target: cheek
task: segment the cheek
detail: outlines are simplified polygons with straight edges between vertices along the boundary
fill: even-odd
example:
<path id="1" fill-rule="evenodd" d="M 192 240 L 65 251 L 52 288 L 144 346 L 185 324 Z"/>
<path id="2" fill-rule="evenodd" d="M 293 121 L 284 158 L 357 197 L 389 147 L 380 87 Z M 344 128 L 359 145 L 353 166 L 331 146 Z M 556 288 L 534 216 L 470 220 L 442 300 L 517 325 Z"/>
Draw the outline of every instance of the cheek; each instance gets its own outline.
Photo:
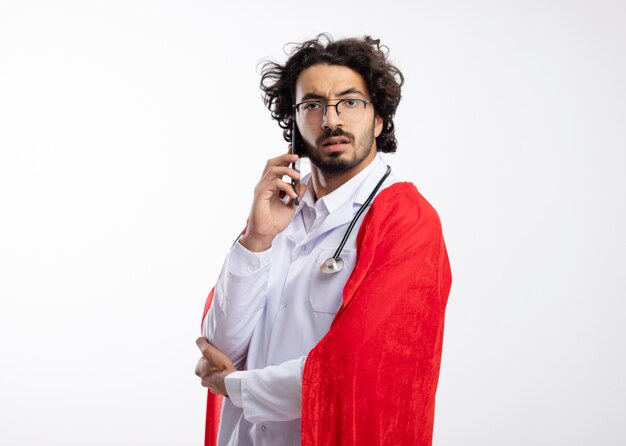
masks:
<path id="1" fill-rule="evenodd" d="M 310 143 L 314 142 L 314 138 L 309 130 L 305 130 L 304 132 L 300 132 L 300 135 L 303 140 L 308 143 Z"/>
<path id="2" fill-rule="evenodd" d="M 312 132 L 310 128 L 309 127 L 305 125 L 297 119 L 296 118 L 296 123 L 298 128 L 298 132 L 301 137 L 306 139 L 309 138 Z"/>
<path id="3" fill-rule="evenodd" d="M 308 128 L 303 128 L 300 132 L 301 138 L 307 142 L 311 144 L 315 144 L 315 142 L 319 134 L 320 133 L 316 133 L 314 129 Z"/>

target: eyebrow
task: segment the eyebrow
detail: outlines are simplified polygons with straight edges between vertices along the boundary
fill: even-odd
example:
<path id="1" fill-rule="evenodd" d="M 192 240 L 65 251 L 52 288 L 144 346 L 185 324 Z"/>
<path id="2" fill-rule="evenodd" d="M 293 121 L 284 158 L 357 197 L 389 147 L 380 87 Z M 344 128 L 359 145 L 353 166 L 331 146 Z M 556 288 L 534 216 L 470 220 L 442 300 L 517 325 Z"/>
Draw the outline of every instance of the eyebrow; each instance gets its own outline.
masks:
<path id="1" fill-rule="evenodd" d="M 329 99 L 319 93 L 312 92 L 306 94 L 301 98 L 301 102 L 305 101 L 314 100 L 324 100 Z M 365 94 L 358 89 L 353 87 L 351 87 L 337 93 L 338 98 L 339 97 L 351 94 L 358 94 L 365 98 Z"/>

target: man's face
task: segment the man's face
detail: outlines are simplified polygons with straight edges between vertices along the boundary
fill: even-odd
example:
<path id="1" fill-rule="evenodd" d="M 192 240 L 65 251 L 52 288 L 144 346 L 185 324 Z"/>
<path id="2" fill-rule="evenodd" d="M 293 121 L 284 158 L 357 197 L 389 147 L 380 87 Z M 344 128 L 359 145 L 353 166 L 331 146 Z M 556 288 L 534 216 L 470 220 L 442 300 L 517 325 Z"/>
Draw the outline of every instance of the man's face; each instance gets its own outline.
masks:
<path id="1" fill-rule="evenodd" d="M 301 72 L 296 83 L 296 103 L 318 100 L 329 104 L 326 115 L 317 122 L 305 118 L 302 112 L 296 112 L 296 121 L 304 144 L 305 154 L 322 173 L 331 174 L 345 173 L 353 169 L 357 172 L 367 165 L 376 155 L 376 144 L 375 139 L 382 131 L 383 119 L 377 115 L 371 102 L 365 107 L 361 118 L 357 121 L 347 119 L 346 114 L 338 115 L 333 104 L 342 99 L 357 99 L 370 100 L 368 89 L 361 75 L 346 66 L 320 64 L 309 67 Z"/>

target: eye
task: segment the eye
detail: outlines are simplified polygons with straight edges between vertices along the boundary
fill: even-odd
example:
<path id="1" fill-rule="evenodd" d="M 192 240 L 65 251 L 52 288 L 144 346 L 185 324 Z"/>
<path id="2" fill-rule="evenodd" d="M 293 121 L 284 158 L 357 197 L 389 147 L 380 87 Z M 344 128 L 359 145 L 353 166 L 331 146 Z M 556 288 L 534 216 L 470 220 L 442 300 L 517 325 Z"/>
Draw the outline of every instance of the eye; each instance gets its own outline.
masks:
<path id="1" fill-rule="evenodd" d="M 322 108 L 322 106 L 320 103 L 316 102 L 309 102 L 303 104 L 303 110 L 306 111 L 311 112 L 309 111 L 314 111 L 318 110 Z"/>
<path id="2" fill-rule="evenodd" d="M 347 108 L 353 108 L 357 107 L 361 104 L 360 100 L 356 99 L 347 99 L 343 101 L 345 102 L 344 103 Z"/>

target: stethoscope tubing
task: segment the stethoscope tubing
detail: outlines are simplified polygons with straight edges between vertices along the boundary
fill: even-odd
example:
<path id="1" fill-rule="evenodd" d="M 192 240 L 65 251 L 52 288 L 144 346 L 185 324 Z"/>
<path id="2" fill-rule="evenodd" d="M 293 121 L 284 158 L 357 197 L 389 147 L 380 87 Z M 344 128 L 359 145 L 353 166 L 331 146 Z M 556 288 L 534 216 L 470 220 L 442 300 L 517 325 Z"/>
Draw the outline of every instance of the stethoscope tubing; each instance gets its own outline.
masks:
<path id="1" fill-rule="evenodd" d="M 373 199 L 380 188 L 391 172 L 391 167 L 387 164 L 387 169 L 384 175 L 377 184 L 376 186 L 363 204 L 359 209 L 353 218 L 342 239 L 337 249 L 332 257 L 336 261 L 340 260 L 340 255 L 352 232 L 360 217 L 365 211 Z"/>

